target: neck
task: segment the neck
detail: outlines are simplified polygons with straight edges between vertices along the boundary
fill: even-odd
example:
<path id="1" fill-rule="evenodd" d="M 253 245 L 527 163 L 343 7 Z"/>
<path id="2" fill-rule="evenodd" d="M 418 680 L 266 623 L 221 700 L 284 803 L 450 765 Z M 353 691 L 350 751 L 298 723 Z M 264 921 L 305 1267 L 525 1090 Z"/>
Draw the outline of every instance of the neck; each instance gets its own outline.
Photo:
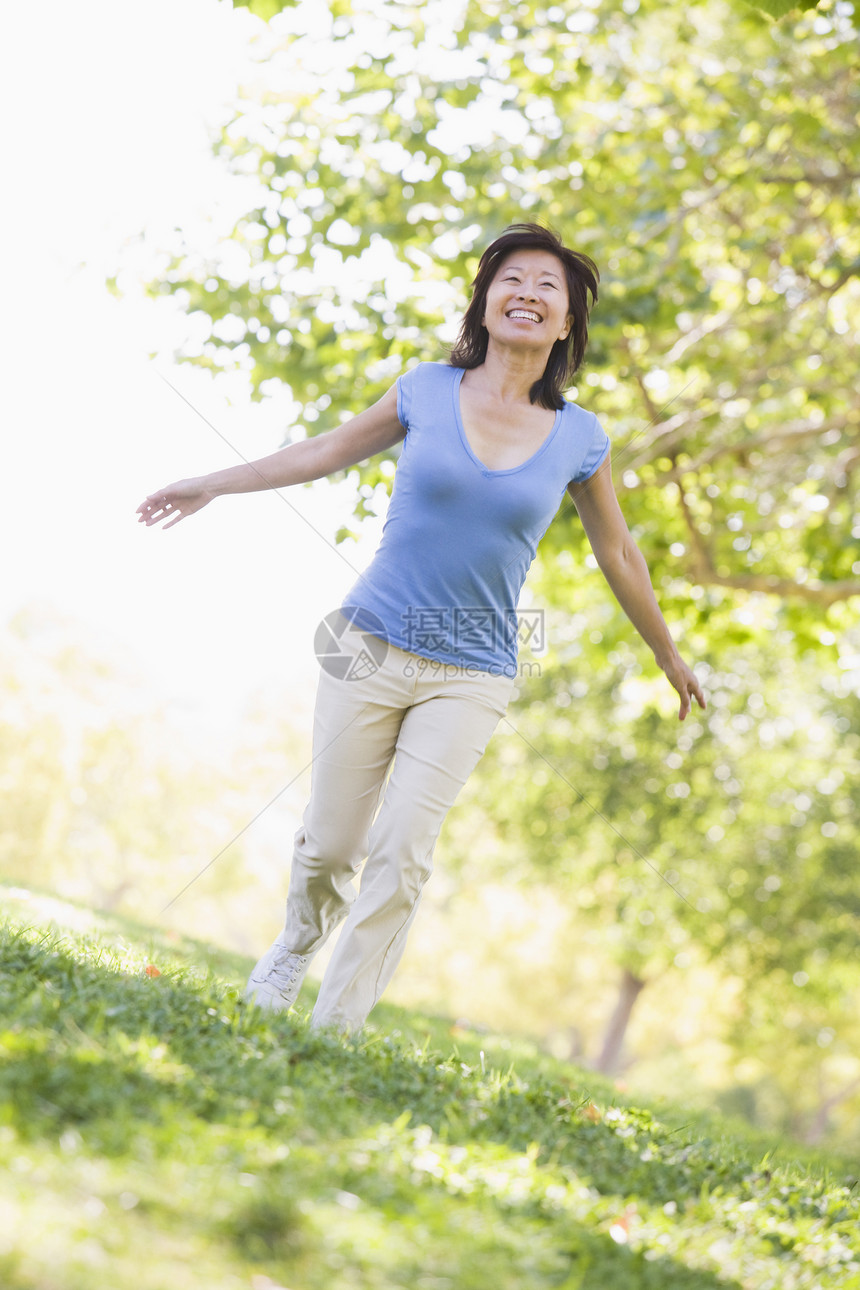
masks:
<path id="1" fill-rule="evenodd" d="M 479 384 L 503 402 L 528 402 L 531 387 L 543 375 L 549 355 L 541 352 L 525 352 L 520 349 L 513 350 L 494 342 L 491 337 L 484 362 L 470 372 L 470 384 Z"/>

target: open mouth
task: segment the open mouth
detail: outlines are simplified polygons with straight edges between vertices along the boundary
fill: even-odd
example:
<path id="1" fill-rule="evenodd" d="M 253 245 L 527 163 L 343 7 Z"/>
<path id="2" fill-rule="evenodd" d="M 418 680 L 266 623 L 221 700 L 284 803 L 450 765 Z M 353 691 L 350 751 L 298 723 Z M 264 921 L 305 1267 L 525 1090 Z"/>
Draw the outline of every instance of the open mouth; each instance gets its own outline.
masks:
<path id="1" fill-rule="evenodd" d="M 515 309 L 508 312 L 506 316 L 512 319 L 524 320 L 536 323 L 540 323 L 542 319 L 540 315 L 533 311 L 521 309 Z"/>

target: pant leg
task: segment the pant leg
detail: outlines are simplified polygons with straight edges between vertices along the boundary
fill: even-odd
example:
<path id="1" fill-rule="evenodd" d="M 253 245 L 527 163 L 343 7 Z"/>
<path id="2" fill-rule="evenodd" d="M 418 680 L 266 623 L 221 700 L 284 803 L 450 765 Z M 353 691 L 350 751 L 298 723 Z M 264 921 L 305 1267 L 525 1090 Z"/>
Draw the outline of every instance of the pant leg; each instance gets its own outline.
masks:
<path id="1" fill-rule="evenodd" d="M 289 950 L 303 954 L 314 954 L 346 915 L 356 893 L 352 881 L 367 853 L 369 828 L 379 802 L 403 717 L 403 696 L 384 669 L 359 681 L 343 680 L 321 670 L 315 707 L 310 798 L 295 838 L 284 931 L 279 938 Z"/>
<path id="2" fill-rule="evenodd" d="M 368 839 L 368 854 L 358 897 L 352 906 L 324 978 L 312 1018 L 312 1025 L 354 1030 L 360 1027 L 388 984 L 400 960 L 424 884 L 431 873 L 434 846 L 447 812 L 480 758 L 506 706 L 514 679 L 458 670 L 455 679 L 427 680 L 425 695 L 406 712 L 399 732 L 391 775 Z"/>

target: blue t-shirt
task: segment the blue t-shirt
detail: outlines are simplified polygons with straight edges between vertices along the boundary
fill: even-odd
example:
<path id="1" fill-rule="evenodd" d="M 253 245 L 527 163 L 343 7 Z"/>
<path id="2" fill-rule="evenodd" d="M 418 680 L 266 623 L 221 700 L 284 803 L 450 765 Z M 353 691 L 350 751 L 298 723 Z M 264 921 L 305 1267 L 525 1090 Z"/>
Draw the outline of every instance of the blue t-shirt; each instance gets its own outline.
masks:
<path id="1" fill-rule="evenodd" d="M 341 609 L 350 611 L 356 626 L 422 657 L 496 673 L 516 674 L 518 637 L 517 602 L 537 546 L 557 511 L 569 482 L 586 480 L 606 458 L 610 443 L 596 416 L 568 401 L 558 413 L 549 435 L 535 453 L 518 467 L 491 471 L 471 451 L 461 420 L 459 394 L 464 370 L 441 363 L 420 363 L 397 380 L 398 417 L 406 432 L 380 543 L 372 560 L 345 597 Z"/>

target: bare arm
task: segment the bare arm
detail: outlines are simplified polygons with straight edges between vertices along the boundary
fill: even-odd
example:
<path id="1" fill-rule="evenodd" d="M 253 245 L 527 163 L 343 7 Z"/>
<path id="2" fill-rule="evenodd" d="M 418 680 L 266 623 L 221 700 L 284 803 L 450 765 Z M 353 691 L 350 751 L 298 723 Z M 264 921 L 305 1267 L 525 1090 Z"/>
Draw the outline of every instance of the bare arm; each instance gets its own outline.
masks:
<path id="1" fill-rule="evenodd" d="M 398 419 L 396 386 L 392 386 L 378 402 L 334 430 L 287 446 L 261 459 L 231 467 L 200 477 L 179 481 L 149 495 L 138 508 L 139 520 L 149 526 L 166 519 L 165 529 L 194 513 L 219 495 L 256 491 L 313 481 L 368 459 L 403 439 L 406 431 Z"/>
<path id="2" fill-rule="evenodd" d="M 639 633 L 652 650 L 656 661 L 678 693 L 681 700 L 679 719 L 684 720 L 695 698 L 701 708 L 706 706 L 701 689 L 692 671 L 681 659 L 656 600 L 646 563 L 628 528 L 616 498 L 608 458 L 585 483 L 570 483 L 568 490 L 576 506 L 597 562 L 618 602 Z"/>

